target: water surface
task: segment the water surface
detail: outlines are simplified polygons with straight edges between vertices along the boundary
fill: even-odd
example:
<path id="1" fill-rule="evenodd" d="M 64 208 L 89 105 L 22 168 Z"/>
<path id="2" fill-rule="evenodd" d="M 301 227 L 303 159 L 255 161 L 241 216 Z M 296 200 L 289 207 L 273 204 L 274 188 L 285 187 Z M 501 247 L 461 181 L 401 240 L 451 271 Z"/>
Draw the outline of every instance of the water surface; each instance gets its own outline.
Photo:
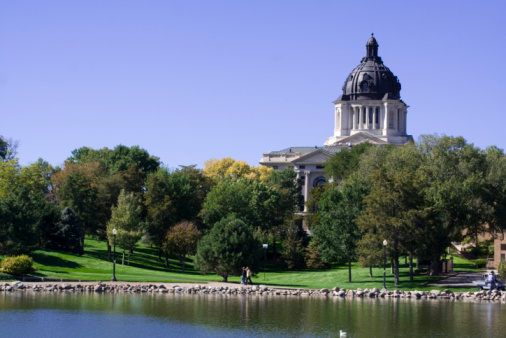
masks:
<path id="1" fill-rule="evenodd" d="M 496 337 L 506 334 L 506 304 L 484 302 L 478 303 L 459 301 L 383 299 L 344 299 L 337 297 L 322 298 L 318 297 L 209 295 L 152 294 L 40 293 L 30 292 L 0 292 L 0 337 L 32 336 L 37 337 L 137 337 L 190 336 L 233 337 L 242 336 L 335 336 L 341 330 L 347 332 L 349 337 L 382 337 L 397 336 L 414 337 L 437 336 L 480 337 Z"/>

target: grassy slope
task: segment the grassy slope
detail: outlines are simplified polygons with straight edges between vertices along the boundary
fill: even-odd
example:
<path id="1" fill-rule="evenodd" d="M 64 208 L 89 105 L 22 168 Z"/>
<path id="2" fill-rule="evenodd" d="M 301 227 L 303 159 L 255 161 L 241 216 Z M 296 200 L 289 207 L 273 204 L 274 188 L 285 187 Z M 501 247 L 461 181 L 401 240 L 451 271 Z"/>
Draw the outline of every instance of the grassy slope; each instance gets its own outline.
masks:
<path id="1" fill-rule="evenodd" d="M 81 256 L 77 255 L 46 250 L 38 250 L 32 253 L 37 271 L 30 275 L 38 277 L 85 280 L 101 280 L 106 281 L 112 278 L 113 263 L 107 260 L 107 246 L 105 242 L 87 239 L 85 245 L 85 254 Z M 116 252 L 116 278 L 123 281 L 142 282 L 150 281 L 155 282 L 187 282 L 211 280 L 222 280 L 219 276 L 214 275 L 202 276 L 199 272 L 194 270 L 191 261 L 186 263 L 186 272 L 182 273 L 180 263 L 174 259 L 170 261 L 170 267 L 165 267 L 163 263 L 157 261 L 157 250 L 140 245 L 130 257 L 130 265 L 127 265 L 127 259 L 125 255 L 125 265 L 121 265 L 121 252 Z"/>
<path id="2" fill-rule="evenodd" d="M 85 252 L 82 256 L 45 250 L 37 250 L 32 255 L 39 270 L 33 273 L 32 276 L 40 277 L 85 280 L 110 280 L 112 276 L 112 262 L 107 260 L 107 243 L 91 239 L 86 239 Z M 332 269 L 321 271 L 279 271 L 275 265 L 268 265 L 265 282 L 263 271 L 253 278 L 254 283 L 295 288 L 331 288 L 335 286 L 342 288 L 381 288 L 383 284 L 383 269 L 373 268 L 373 278 L 369 278 L 369 268 L 360 268 L 355 262 L 352 266 L 352 283 L 348 283 L 348 272 L 347 267 L 340 265 L 334 265 Z M 157 250 L 140 245 L 130 257 L 130 266 L 121 265 L 121 253 L 117 253 L 116 276 L 119 281 L 144 282 L 175 282 L 179 283 L 190 282 L 221 281 L 221 277 L 214 274 L 202 275 L 194 269 L 191 259 L 186 263 L 186 272 L 182 273 L 180 263 L 174 259 L 170 261 L 170 267 L 166 268 L 163 263 L 157 261 Z M 425 290 L 434 289 L 434 287 L 426 287 L 422 285 L 438 278 L 422 275 L 416 275 L 414 283 L 409 283 L 409 270 L 407 266 L 401 265 L 400 275 L 401 285 L 397 287 L 393 287 L 393 275 L 389 274 L 391 268 L 387 267 L 386 285 L 388 289 L 411 290 L 409 289 Z M 455 255 L 453 268 L 457 271 L 482 271 L 474 268 L 473 264 Z M 230 276 L 229 282 L 239 282 L 240 278 L 236 276 Z"/>

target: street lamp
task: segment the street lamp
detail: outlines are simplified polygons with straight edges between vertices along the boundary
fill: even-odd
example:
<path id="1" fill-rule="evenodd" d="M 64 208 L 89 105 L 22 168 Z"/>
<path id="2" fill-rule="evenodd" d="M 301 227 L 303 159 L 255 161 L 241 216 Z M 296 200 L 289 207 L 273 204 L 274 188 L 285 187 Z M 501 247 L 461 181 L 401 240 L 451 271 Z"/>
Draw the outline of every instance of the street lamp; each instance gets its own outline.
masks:
<path id="1" fill-rule="evenodd" d="M 388 243 L 387 240 L 385 240 L 383 241 L 384 251 L 384 263 L 383 280 L 383 290 L 386 290 L 386 247 Z"/>
<path id="2" fill-rule="evenodd" d="M 266 261 L 266 253 L 268 248 L 268 244 L 263 244 L 263 248 L 265 249 L 264 252 L 264 280 L 265 282 L 265 277 Z"/>
<path id="3" fill-rule="evenodd" d="M 117 281 L 117 280 L 115 276 L 115 244 L 117 231 L 115 228 L 112 230 L 113 234 L 113 276 L 111 280 L 112 281 Z"/>

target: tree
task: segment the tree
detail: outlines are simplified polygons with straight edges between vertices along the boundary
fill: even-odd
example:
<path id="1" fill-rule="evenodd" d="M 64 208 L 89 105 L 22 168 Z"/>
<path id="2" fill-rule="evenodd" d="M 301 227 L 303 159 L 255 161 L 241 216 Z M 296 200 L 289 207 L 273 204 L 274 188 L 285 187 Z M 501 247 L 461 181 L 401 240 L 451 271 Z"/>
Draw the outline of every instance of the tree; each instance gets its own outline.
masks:
<path id="1" fill-rule="evenodd" d="M 328 183 L 324 183 L 326 184 L 316 186 L 311 189 L 310 194 L 310 198 L 306 202 L 306 208 L 307 212 L 305 218 L 306 224 L 310 229 L 320 224 L 320 219 L 318 215 L 319 207 L 319 203 L 321 199 L 324 194 L 328 189 L 332 189 L 334 186 Z"/>
<path id="2" fill-rule="evenodd" d="M 168 232 L 166 237 L 165 246 L 165 250 L 170 254 L 177 255 L 182 265 L 182 271 L 185 272 L 185 264 L 186 256 L 195 254 L 197 246 L 198 241 L 202 236 L 201 232 L 197 228 L 192 222 L 184 221 L 177 224 L 172 228 Z"/>
<path id="3" fill-rule="evenodd" d="M 176 170 L 171 172 L 165 168 L 160 168 L 157 172 L 149 174 L 146 182 L 145 205 L 147 210 L 148 232 L 153 242 L 159 249 L 159 261 L 163 251 L 163 247 L 167 233 L 175 224 L 184 220 L 199 224 L 198 214 L 201 208 L 203 196 L 201 182 L 195 176 L 195 172 Z M 166 256 L 166 265 L 168 265 L 168 256 Z"/>
<path id="4" fill-rule="evenodd" d="M 15 141 L 11 138 L 7 139 L 0 135 L 0 158 L 4 161 L 10 161 L 15 159 L 17 154 L 17 149 L 19 145 L 19 141 Z"/>
<path id="5" fill-rule="evenodd" d="M 217 181 L 217 180 L 225 178 L 234 179 L 246 178 L 253 179 L 257 179 L 261 181 L 265 180 L 273 170 L 272 168 L 268 168 L 264 166 L 255 167 L 253 166 L 249 166 L 245 161 L 237 161 L 229 157 L 227 157 L 220 160 L 215 159 L 211 159 L 205 162 L 203 172 L 207 176 L 213 180 Z"/>
<path id="6" fill-rule="evenodd" d="M 305 266 L 305 249 L 303 245 L 303 241 L 296 231 L 289 231 L 284 239 L 283 244 L 283 249 L 282 256 L 284 261 L 286 265 L 289 270 L 303 269 Z"/>
<path id="7" fill-rule="evenodd" d="M 425 135 L 420 137 L 419 150 L 423 158 L 422 170 L 429 183 L 427 190 L 427 197 L 441 215 L 445 226 L 446 232 L 450 239 L 460 241 L 464 229 L 468 229 L 470 233 L 476 234 L 485 231 L 483 225 L 489 220 L 494 208 L 491 200 L 487 198 L 486 169 L 486 157 L 479 149 L 466 142 L 464 138 L 432 135 Z M 492 222 L 492 226 L 499 223 Z"/>
<path id="8" fill-rule="evenodd" d="M 242 267 L 248 266 L 253 271 L 258 271 L 259 264 L 262 256 L 262 245 L 253 235 L 252 228 L 244 222 L 233 215 L 231 215 L 216 223 L 209 232 L 199 241 L 195 258 L 195 266 L 201 270 L 204 274 L 212 271 L 223 277 L 223 282 L 227 282 L 229 274 L 240 274 Z"/>
<path id="9" fill-rule="evenodd" d="M 339 151 L 335 155 L 325 162 L 324 171 L 327 178 L 331 178 L 335 181 L 344 180 L 354 172 L 356 171 L 359 165 L 359 162 L 361 155 L 374 145 L 368 142 L 364 142 L 349 148 L 344 148 Z"/>
<path id="10" fill-rule="evenodd" d="M 119 247 L 123 249 L 122 263 L 124 266 L 125 252 L 126 250 L 128 253 L 128 266 L 129 262 L 130 252 L 134 249 L 137 243 L 140 239 L 143 233 L 142 228 L 141 204 L 137 197 L 132 193 L 126 193 L 122 190 L 118 198 L 118 205 L 112 208 L 112 213 L 111 218 L 107 226 L 107 231 L 109 243 L 113 243 L 113 229 L 117 230 L 116 241 Z"/>
<path id="11" fill-rule="evenodd" d="M 68 162 L 79 164 L 94 162 L 98 162 L 104 171 L 108 173 L 108 176 L 112 176 L 118 172 L 127 170 L 130 166 L 134 165 L 139 170 L 143 173 L 145 179 L 147 174 L 156 171 L 160 165 L 159 158 L 151 155 L 145 150 L 140 148 L 139 146 L 127 147 L 123 145 L 118 145 L 112 150 L 105 148 L 96 150 L 88 147 L 82 147 L 72 151 L 72 156 L 67 159 Z"/>
<path id="12" fill-rule="evenodd" d="M 57 249 L 64 251 L 70 251 L 77 254 L 82 255 L 84 252 L 84 248 L 81 241 L 82 235 L 82 228 L 80 223 L 80 219 L 76 216 L 73 210 L 67 207 L 62 210 L 60 220 L 57 225 L 58 225 L 58 229 L 55 235 L 58 241 L 57 244 Z"/>
<path id="13" fill-rule="evenodd" d="M 320 220 L 320 224 L 314 228 L 314 237 L 319 244 L 324 261 L 329 262 L 333 260 L 345 260 L 348 264 L 349 283 L 352 281 L 351 270 L 351 262 L 356 259 L 356 246 L 362 235 L 354 220 L 361 215 L 364 207 L 363 200 L 368 192 L 368 186 L 359 176 L 344 182 L 337 188 L 326 190 L 319 202 L 319 208 L 318 215 Z"/>
<path id="14" fill-rule="evenodd" d="M 44 200 L 40 195 L 36 194 L 26 185 L 18 185 L 13 187 L 9 194 L 0 199 L 0 255 L 10 255 L 20 253 L 27 252 L 35 248 L 38 243 L 38 225 L 41 219 L 40 215 L 44 205 Z"/>

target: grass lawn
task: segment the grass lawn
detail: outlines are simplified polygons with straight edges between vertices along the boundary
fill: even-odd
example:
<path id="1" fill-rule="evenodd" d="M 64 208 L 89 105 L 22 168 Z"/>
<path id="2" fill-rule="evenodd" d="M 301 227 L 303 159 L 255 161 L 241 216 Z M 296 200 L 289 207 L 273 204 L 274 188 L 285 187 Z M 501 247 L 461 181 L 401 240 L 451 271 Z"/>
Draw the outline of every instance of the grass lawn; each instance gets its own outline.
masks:
<path id="1" fill-rule="evenodd" d="M 337 287 L 349 289 L 383 287 L 383 268 L 373 268 L 373 278 L 369 277 L 369 268 L 361 268 L 355 262 L 352 266 L 352 283 L 348 282 L 348 266 L 333 264 L 331 269 L 320 271 L 305 270 L 301 271 L 284 271 L 274 264 L 268 264 L 264 281 L 264 274 L 262 270 L 252 278 L 254 283 L 281 287 L 318 289 Z M 85 252 L 82 256 L 48 250 L 37 250 L 31 254 L 38 269 L 29 276 L 61 279 L 110 281 L 112 274 L 112 262 L 107 259 L 107 246 L 105 242 L 87 238 L 85 245 Z M 130 258 L 130 265 L 121 265 L 121 252 L 117 252 L 116 277 L 119 281 L 144 282 L 203 283 L 207 281 L 222 281 L 221 277 L 215 274 L 203 275 L 198 271 L 194 269 L 192 258 L 187 259 L 186 270 L 183 274 L 179 260 L 170 259 L 170 267 L 165 267 L 163 262 L 158 262 L 158 250 L 140 244 Z M 429 290 L 438 288 L 423 286 L 428 282 L 439 279 L 425 275 L 415 275 L 413 284 L 409 282 L 409 266 L 401 264 L 400 275 L 400 286 L 393 287 L 394 276 L 389 272 L 391 267 L 387 266 L 386 283 L 387 289 L 412 290 Z M 474 267 L 473 263 L 454 255 L 454 271 L 483 271 Z M 240 283 L 240 276 L 229 276 L 229 282 Z M 455 289 L 459 291 L 474 290 L 475 289 Z"/>
<path id="2" fill-rule="evenodd" d="M 264 283 L 263 274 L 259 274 L 257 279 L 252 280 L 270 285 L 277 286 L 301 288 L 313 288 L 313 289 L 337 287 L 347 289 L 355 289 L 359 288 L 363 289 L 367 289 L 375 288 L 382 289 L 383 285 L 383 268 L 373 268 L 373 278 L 369 277 L 369 268 L 360 268 L 357 263 L 352 263 L 352 283 L 348 282 L 348 270 L 347 266 L 341 265 L 333 265 L 331 269 L 322 271 L 295 271 L 271 273 L 267 273 Z M 424 291 L 435 289 L 445 290 L 443 288 L 424 286 L 424 284 L 438 279 L 440 277 L 433 277 L 425 275 L 414 275 L 414 283 L 409 283 L 409 267 L 402 265 L 399 272 L 400 282 L 400 286 L 394 286 L 394 275 L 390 273 L 390 266 L 387 266 L 386 275 L 386 288 L 389 290 L 417 290 Z M 468 289 L 457 289 L 463 291 Z"/>
<path id="3" fill-rule="evenodd" d="M 112 277 L 113 263 L 107 259 L 107 242 L 87 238 L 85 242 L 85 255 L 78 255 L 47 250 L 36 250 L 31 255 L 38 270 L 29 275 L 37 277 L 64 279 L 109 281 Z M 121 252 L 116 251 L 116 278 L 120 281 L 143 282 L 201 282 L 209 280 L 220 281 L 221 277 L 214 275 L 203 276 L 199 272 L 194 270 L 191 258 L 186 262 L 186 272 L 182 274 L 182 269 L 178 260 L 170 260 L 170 266 L 166 268 L 163 262 L 158 262 L 158 251 L 140 244 L 130 257 L 130 265 L 127 265 L 127 256 L 125 256 L 125 265 L 121 265 Z"/>

